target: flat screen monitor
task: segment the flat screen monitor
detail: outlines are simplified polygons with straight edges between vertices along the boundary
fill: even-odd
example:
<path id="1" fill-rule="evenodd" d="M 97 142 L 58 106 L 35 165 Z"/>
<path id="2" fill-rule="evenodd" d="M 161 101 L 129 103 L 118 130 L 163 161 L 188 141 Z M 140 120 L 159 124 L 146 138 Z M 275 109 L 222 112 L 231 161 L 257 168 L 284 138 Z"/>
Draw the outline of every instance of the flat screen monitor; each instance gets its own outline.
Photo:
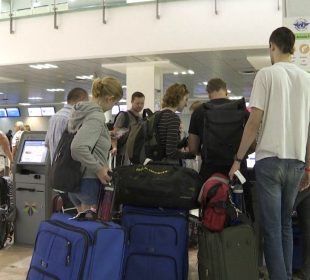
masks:
<path id="1" fill-rule="evenodd" d="M 246 159 L 247 163 L 247 168 L 249 169 L 253 169 L 255 164 L 255 152 L 253 153 L 248 155 L 248 158 Z"/>
<path id="2" fill-rule="evenodd" d="M 37 117 L 42 116 L 41 108 L 39 107 L 30 107 L 29 106 L 28 111 L 29 116 L 33 117 Z"/>
<path id="3" fill-rule="evenodd" d="M 19 163 L 22 164 L 44 164 L 46 159 L 47 151 L 44 140 L 25 140 L 23 146 L 20 157 Z"/>
<path id="4" fill-rule="evenodd" d="M 118 114 L 120 110 L 119 105 L 114 105 L 112 108 L 112 115 L 117 115 Z"/>
<path id="5" fill-rule="evenodd" d="M 3 117 L 7 117 L 7 113 L 5 109 L 6 108 L 0 108 L 0 117 L 2 118 Z"/>
<path id="6" fill-rule="evenodd" d="M 11 107 L 13 108 L 6 108 L 8 118 L 9 117 L 20 117 L 20 112 L 19 108 L 15 107 Z"/>
<path id="7" fill-rule="evenodd" d="M 55 113 L 55 108 L 53 107 L 41 107 L 41 110 L 42 116 L 53 116 Z"/>

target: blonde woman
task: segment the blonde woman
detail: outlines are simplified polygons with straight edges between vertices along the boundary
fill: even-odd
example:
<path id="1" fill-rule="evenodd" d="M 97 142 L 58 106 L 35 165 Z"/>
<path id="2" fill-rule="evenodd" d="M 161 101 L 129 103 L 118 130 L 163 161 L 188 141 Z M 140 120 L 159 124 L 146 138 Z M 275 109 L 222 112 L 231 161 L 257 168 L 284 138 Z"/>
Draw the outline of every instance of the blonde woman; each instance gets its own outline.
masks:
<path id="1" fill-rule="evenodd" d="M 108 164 L 108 155 L 111 144 L 110 135 L 106 124 L 104 112 L 111 110 L 114 105 L 121 99 L 123 94 L 121 84 L 116 78 L 108 77 L 95 79 L 92 86 L 92 101 L 80 102 L 75 105 L 68 124 L 68 130 L 72 133 L 77 132 L 71 145 L 72 158 L 80 162 L 83 169 L 87 167 L 82 179 L 79 193 L 69 193 L 69 198 L 76 207 L 79 212 L 90 209 L 95 212 L 97 207 L 97 202 L 99 194 L 99 189 L 112 179 L 108 174 L 109 169 Z"/>

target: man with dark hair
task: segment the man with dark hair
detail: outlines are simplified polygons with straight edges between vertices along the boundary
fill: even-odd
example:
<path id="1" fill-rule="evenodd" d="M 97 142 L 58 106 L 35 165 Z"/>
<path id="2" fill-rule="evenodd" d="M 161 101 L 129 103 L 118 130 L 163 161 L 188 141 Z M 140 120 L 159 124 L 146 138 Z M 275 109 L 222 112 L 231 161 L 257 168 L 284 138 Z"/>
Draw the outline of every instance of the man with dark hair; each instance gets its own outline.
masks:
<path id="1" fill-rule="evenodd" d="M 132 94 L 131 99 L 131 109 L 127 110 L 127 112 L 120 112 L 115 118 L 113 134 L 117 138 L 112 140 L 112 152 L 116 157 L 116 165 L 118 166 L 123 165 L 129 163 L 129 162 L 126 156 L 126 142 L 130 128 L 133 125 L 139 122 L 142 118 L 141 114 L 140 114 L 144 107 L 145 97 L 143 93 L 137 91 Z"/>
<path id="2" fill-rule="evenodd" d="M 63 108 L 58 111 L 55 115 L 51 117 L 45 140 L 45 146 L 49 149 L 51 161 L 52 162 L 54 155 L 56 149 L 60 139 L 64 131 L 67 127 L 69 117 L 72 111 L 73 106 L 77 103 L 81 101 L 88 101 L 88 95 L 87 91 L 82 88 L 74 88 L 68 93 L 67 98 L 67 104 L 65 104 Z"/>
<path id="3" fill-rule="evenodd" d="M 203 143 L 204 131 L 204 118 L 206 110 L 203 104 L 192 113 L 190 122 L 189 131 L 189 151 L 197 155 L 201 153 L 201 147 Z M 210 101 L 207 102 L 214 105 L 219 105 L 226 104 L 232 101 L 228 99 L 227 88 L 226 83 L 222 79 L 218 78 L 214 78 L 209 80 L 206 89 L 208 93 Z M 208 160 L 207 156 L 201 154 L 202 160 L 200 171 L 200 175 L 203 181 L 206 181 L 213 173 L 218 172 L 228 175 L 230 169 L 230 165 L 224 164 L 214 164 L 213 160 Z"/>
<path id="4" fill-rule="evenodd" d="M 263 229 L 265 259 L 270 279 L 273 280 L 292 279 L 292 262 L 293 252 L 292 221 L 291 214 L 298 191 L 308 188 L 310 183 L 310 132 L 309 128 L 310 116 L 310 75 L 291 62 L 291 55 L 294 51 L 295 36 L 291 30 L 285 27 L 280 27 L 272 32 L 269 42 L 270 55 L 272 66 L 261 69 L 256 75 L 250 99 L 251 114 L 243 132 L 242 140 L 229 174 L 231 178 L 236 171 L 240 168 L 240 164 L 252 142 L 257 138 L 255 171 L 256 175 L 256 185 L 261 213 L 261 221 Z"/>

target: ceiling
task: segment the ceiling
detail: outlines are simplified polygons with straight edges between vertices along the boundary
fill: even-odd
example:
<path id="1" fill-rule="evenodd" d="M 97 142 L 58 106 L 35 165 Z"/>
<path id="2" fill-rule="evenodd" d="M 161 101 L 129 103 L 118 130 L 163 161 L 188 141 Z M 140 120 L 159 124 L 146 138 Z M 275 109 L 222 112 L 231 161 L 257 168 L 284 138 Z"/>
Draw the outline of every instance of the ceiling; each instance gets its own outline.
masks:
<path id="1" fill-rule="evenodd" d="M 14 106 L 20 103 L 43 104 L 56 104 L 65 101 L 67 92 L 74 87 L 82 87 L 91 92 L 91 80 L 78 80 L 75 76 L 82 75 L 93 75 L 96 77 L 100 77 L 108 75 L 118 78 L 122 83 L 122 85 L 126 85 L 126 74 L 118 72 L 102 67 L 107 64 L 120 64 L 156 61 L 163 61 L 167 60 L 183 69 L 190 69 L 194 71 L 195 75 L 175 75 L 171 73 L 164 74 L 163 79 L 164 85 L 164 89 L 174 82 L 183 83 L 187 85 L 191 93 L 191 98 L 205 97 L 205 86 L 203 83 L 214 77 L 219 77 L 226 81 L 228 87 L 231 91 L 231 95 L 249 97 L 253 82 L 255 71 L 258 68 L 269 62 L 265 59 L 268 54 L 268 49 L 250 49 L 246 50 L 229 50 L 179 53 L 175 53 L 155 55 L 89 59 L 47 62 L 58 66 L 59 68 L 38 70 L 29 67 L 29 64 L 0 66 L 0 93 L 0 106 Z M 255 58 L 263 58 L 264 63 L 259 66 L 254 67 Z M 47 92 L 51 88 L 62 88 L 65 92 Z M 41 100 L 29 100 L 28 97 L 41 97 Z M 43 61 L 40 63 L 47 63 Z"/>

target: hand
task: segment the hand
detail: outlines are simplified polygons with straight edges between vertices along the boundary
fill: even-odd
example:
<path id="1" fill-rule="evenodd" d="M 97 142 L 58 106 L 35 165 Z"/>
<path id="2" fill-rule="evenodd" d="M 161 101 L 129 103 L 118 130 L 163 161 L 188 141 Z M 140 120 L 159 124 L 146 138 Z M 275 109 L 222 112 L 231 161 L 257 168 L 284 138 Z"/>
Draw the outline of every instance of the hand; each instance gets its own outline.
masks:
<path id="1" fill-rule="evenodd" d="M 117 148 L 115 147 L 111 149 L 111 154 L 114 156 L 118 155 L 117 154 Z"/>
<path id="2" fill-rule="evenodd" d="M 233 174 L 238 170 L 240 170 L 240 162 L 236 161 L 235 160 L 229 172 L 229 177 L 231 181 L 235 175 Z"/>
<path id="3" fill-rule="evenodd" d="M 108 167 L 104 166 L 102 166 L 98 171 L 96 175 L 97 175 L 97 176 L 103 185 L 104 184 L 108 184 L 112 179 L 113 178 L 108 175 L 108 172 L 112 172 Z"/>
<path id="4" fill-rule="evenodd" d="M 299 190 L 300 192 L 306 190 L 308 187 L 309 189 L 310 183 L 310 173 L 306 171 L 305 171 L 303 175 L 299 184 Z"/>

